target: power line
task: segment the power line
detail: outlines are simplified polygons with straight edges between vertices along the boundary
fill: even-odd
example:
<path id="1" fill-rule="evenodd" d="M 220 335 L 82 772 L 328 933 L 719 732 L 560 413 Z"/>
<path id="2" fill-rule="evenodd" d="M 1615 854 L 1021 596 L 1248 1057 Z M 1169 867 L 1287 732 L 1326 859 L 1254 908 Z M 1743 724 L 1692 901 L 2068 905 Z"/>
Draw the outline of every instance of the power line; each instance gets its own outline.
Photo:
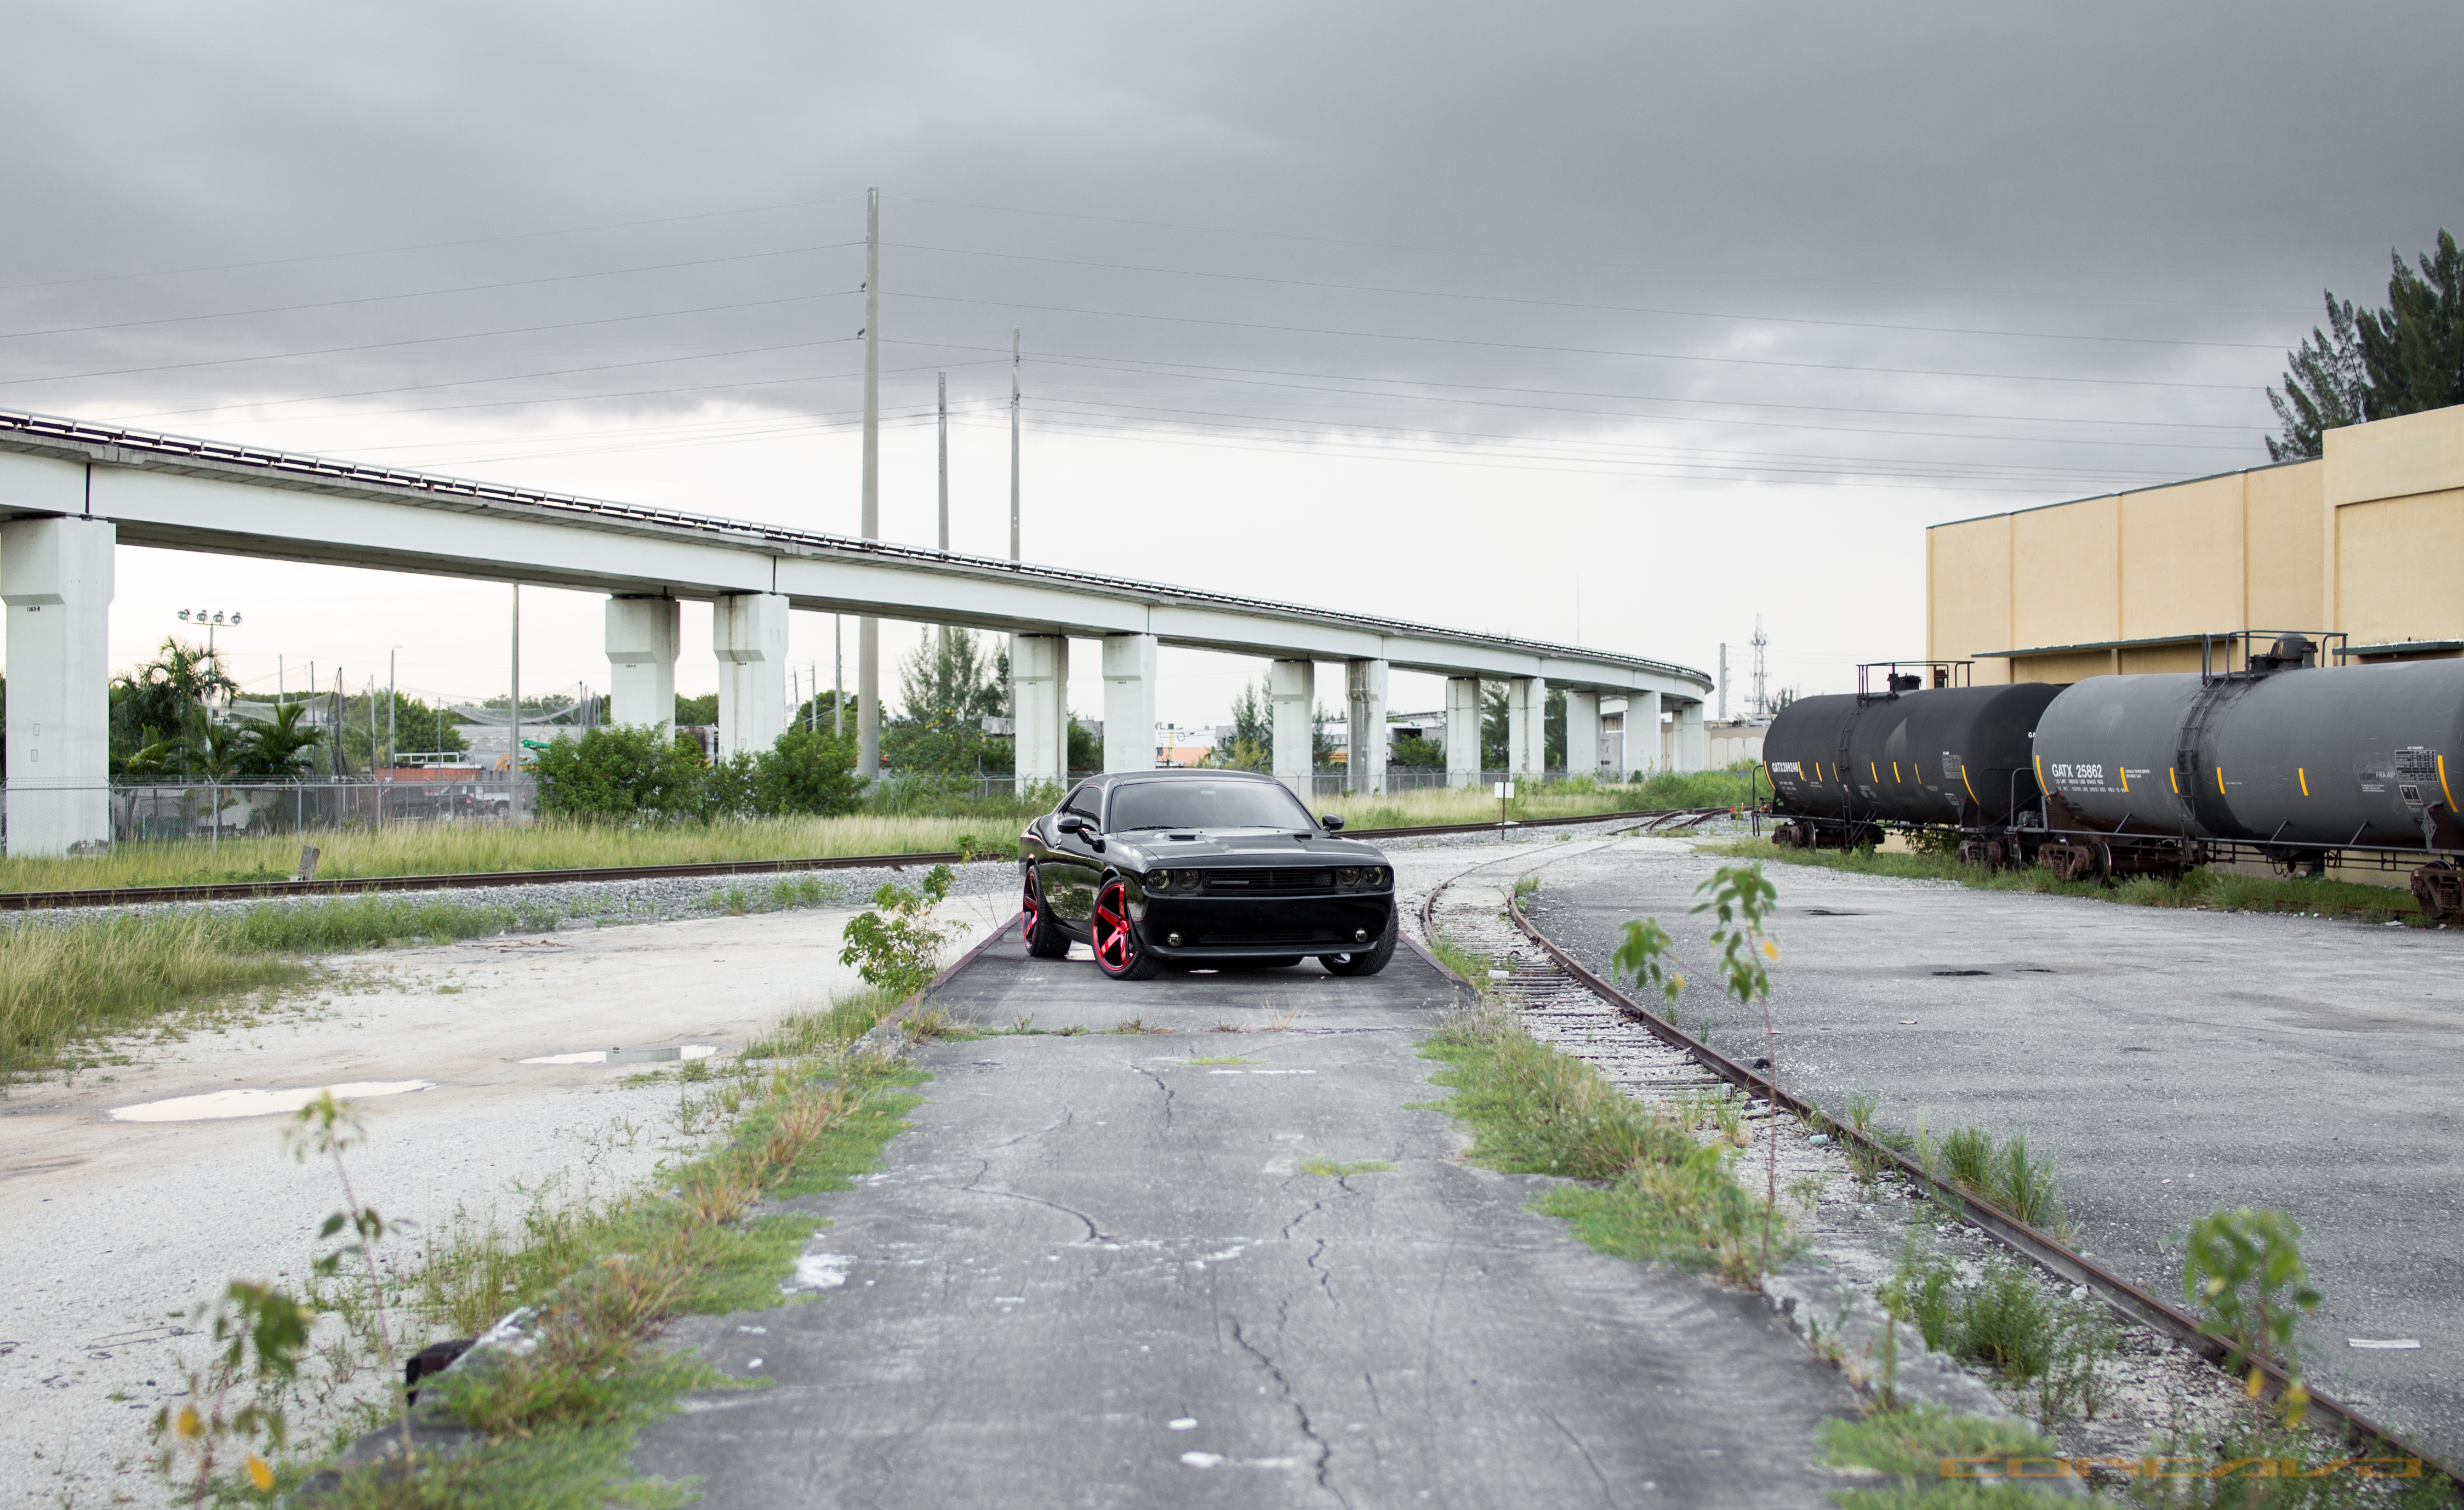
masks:
<path id="1" fill-rule="evenodd" d="M 20 386 L 33 383 L 77 381 L 100 377 L 134 375 L 385 349 L 507 335 L 538 333 L 645 320 L 771 306 L 845 296 L 858 291 L 841 290 L 831 292 L 598 318 L 586 320 L 385 342 L 132 367 L 0 380 L 0 386 Z"/>
<path id="2" fill-rule="evenodd" d="M 2195 389 L 2247 393 L 2260 391 L 2252 386 L 2128 379 L 2068 377 L 1800 362 L 1573 346 L 1345 329 L 1030 303 L 938 294 L 901 292 L 891 297 L 1000 308 L 1260 330 L 1285 334 L 1302 334 L 1509 350 L 1749 366 L 1980 380 L 2055 383 L 2067 385 Z"/>
<path id="3" fill-rule="evenodd" d="M 2104 439 L 2087 436 L 2049 435 L 1999 435 L 1940 431 L 1888 429 L 1875 426 L 1829 426 L 1799 421 L 1755 420 L 1711 415 L 1651 414 L 1555 406 L 1530 405 L 1465 397 L 1375 392 L 1276 383 L 1255 383 L 1247 379 L 1199 377 L 1184 381 L 1232 383 L 1396 402 L 1471 405 L 1525 411 L 1592 417 L 1600 419 L 1683 424 L 1707 424 L 1836 433 L 1888 435 L 1940 440 L 2214 451 L 2243 451 L 2249 448 L 2213 442 Z M 1048 366 L 1085 370 L 1123 371 L 1133 375 L 1177 377 L 1180 374 L 1148 373 L 1093 363 L 1046 361 Z M 2230 427 L 2247 433 L 2247 427 Z"/>
<path id="4" fill-rule="evenodd" d="M 889 196 L 915 203 L 993 212 L 1209 233 L 1449 255 L 1548 262 L 1663 274 L 1674 273 L 1742 278 L 1893 288 L 1974 295 L 2205 307 L 2309 311 L 2310 305 L 2169 299 L 2049 291 L 1986 289 L 1905 281 L 1701 268 L 1569 256 L 1560 254 L 1500 252 L 1366 240 L 1226 227 L 1204 226 L 905 196 Z"/>
<path id="5" fill-rule="evenodd" d="M 1587 302 L 1304 279 L 1079 259 L 906 243 L 891 243 L 900 249 L 1113 271 L 1125 271 L 1345 292 L 1362 292 L 1582 311 L 1639 314 L 1700 319 L 1935 334 L 2275 351 L 2282 349 L 2282 343 L 2231 343 L 2140 337 L 1922 325 Z"/>
<path id="6" fill-rule="evenodd" d="M 0 340 L 127 329 L 143 326 L 297 312 L 393 300 L 539 285 L 798 255 L 838 249 L 861 242 L 835 243 L 590 272 L 556 275 L 513 280 L 365 296 L 289 305 L 161 317 L 78 326 L 54 327 L 24 331 L 0 332 Z"/>
<path id="7" fill-rule="evenodd" d="M 720 218 L 844 203 L 861 195 L 845 195 L 823 199 L 538 231 L 382 247 L 146 272 L 112 274 L 0 285 L 0 292 L 181 276 L 209 272 L 230 271 L 389 255 L 405 252 L 445 249 Z"/>

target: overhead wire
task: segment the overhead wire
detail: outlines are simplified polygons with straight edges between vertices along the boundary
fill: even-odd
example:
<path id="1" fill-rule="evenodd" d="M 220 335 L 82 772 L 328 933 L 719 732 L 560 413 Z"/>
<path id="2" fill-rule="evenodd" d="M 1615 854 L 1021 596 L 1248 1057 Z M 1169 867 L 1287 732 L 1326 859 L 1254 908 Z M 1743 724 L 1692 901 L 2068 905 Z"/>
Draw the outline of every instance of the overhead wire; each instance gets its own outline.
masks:
<path id="1" fill-rule="evenodd" d="M 886 200 L 1025 216 L 1088 221 L 1097 223 L 1446 255 L 1547 262 L 1655 273 L 1892 288 L 2008 298 L 2031 298 L 2204 307 L 2310 311 L 2311 304 L 2191 300 L 2056 291 L 2001 290 L 1908 281 L 1767 272 L 1744 272 L 1568 255 L 1562 253 L 1509 252 L 1335 237 L 1229 227 L 1205 226 L 885 193 Z"/>
<path id="2" fill-rule="evenodd" d="M 1370 293 L 1591 312 L 1638 314 L 1776 324 L 1795 324 L 1863 330 L 2232 349 L 2280 350 L 2282 344 L 2195 341 L 2167 338 L 1924 325 L 1591 302 L 1370 284 L 1348 283 L 1100 261 L 920 244 L 884 242 L 884 247 L 1121 272 L 1135 272 L 1353 293 Z"/>

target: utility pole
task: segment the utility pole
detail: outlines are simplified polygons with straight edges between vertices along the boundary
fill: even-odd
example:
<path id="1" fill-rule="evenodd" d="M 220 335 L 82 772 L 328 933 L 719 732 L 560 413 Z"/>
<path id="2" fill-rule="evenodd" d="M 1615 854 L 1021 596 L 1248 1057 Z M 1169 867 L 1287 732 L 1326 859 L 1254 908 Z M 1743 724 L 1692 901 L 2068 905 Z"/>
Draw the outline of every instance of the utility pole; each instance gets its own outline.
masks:
<path id="1" fill-rule="evenodd" d="M 869 541 L 879 537 L 878 500 L 878 189 L 872 189 L 868 195 L 864 402 L 862 455 L 861 535 Z M 869 615 L 859 619 L 858 753 L 857 773 L 868 781 L 879 773 L 879 620 Z"/>
<path id="2" fill-rule="evenodd" d="M 1749 642 L 1752 651 L 1751 684 L 1751 708 L 1756 717 L 1767 717 L 1770 711 L 1767 696 L 1765 652 L 1769 640 L 1764 631 L 1762 619 L 1759 613 L 1756 617 L 1755 633 Z"/>
<path id="3" fill-rule="evenodd" d="M 947 384 L 945 371 L 937 374 L 938 530 L 937 535 L 938 549 L 945 554 L 950 550 L 950 483 L 948 437 Z M 950 643 L 949 629 L 944 625 L 938 635 L 945 662 Z"/>
<path id="4" fill-rule="evenodd" d="M 1010 408 L 1011 427 L 1009 545 L 1009 558 L 1015 563 L 1021 561 L 1020 489 L 1020 331 L 1013 327 L 1013 357 L 1012 392 Z"/>
<path id="5" fill-rule="evenodd" d="M 1719 647 L 1717 718 L 1725 722 L 1728 718 L 1727 707 L 1728 677 L 1727 660 L 1727 643 L 1722 642 Z"/>
<path id="6" fill-rule="evenodd" d="M 398 652 L 401 646 L 395 645 L 388 651 L 388 711 L 386 732 L 388 765 L 395 764 L 398 747 Z"/>
<path id="7" fill-rule="evenodd" d="M 845 737 L 844 652 L 843 615 L 833 614 L 834 641 L 834 738 L 843 741 Z"/>
<path id="8" fill-rule="evenodd" d="M 521 718 L 519 685 L 519 585 L 517 581 L 512 588 L 510 736 L 511 747 L 509 774 L 514 801 L 518 799 L 517 778 L 521 755 Z"/>

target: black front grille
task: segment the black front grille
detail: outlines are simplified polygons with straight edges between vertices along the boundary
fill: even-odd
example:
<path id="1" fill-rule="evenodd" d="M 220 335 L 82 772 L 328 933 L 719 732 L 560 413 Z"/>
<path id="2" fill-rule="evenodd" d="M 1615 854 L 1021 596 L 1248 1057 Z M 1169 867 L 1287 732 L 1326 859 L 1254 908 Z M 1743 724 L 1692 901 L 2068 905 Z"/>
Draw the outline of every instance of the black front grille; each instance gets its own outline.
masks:
<path id="1" fill-rule="evenodd" d="M 1268 929 L 1221 930 L 1201 934 L 1198 941 L 1202 945 L 1223 945 L 1310 944 L 1335 941 L 1335 929 Z"/>
<path id="2" fill-rule="evenodd" d="M 1254 868 L 1204 872 L 1204 888 L 1210 891 L 1251 893 L 1325 891 L 1334 888 L 1333 871 L 1323 869 L 1283 869 Z"/>

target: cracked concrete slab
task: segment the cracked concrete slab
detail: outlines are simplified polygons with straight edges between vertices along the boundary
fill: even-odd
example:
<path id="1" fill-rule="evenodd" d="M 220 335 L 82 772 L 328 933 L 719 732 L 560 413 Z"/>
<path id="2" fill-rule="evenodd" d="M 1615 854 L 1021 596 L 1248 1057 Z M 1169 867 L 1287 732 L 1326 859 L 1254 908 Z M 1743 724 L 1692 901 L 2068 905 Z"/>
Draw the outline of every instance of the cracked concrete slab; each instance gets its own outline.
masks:
<path id="1" fill-rule="evenodd" d="M 1820 1506 L 1835 1478 L 1818 1466 L 1817 1423 L 1858 1409 L 1847 1382 L 1813 1357 L 1758 1298 L 1594 1254 L 1525 1204 L 1547 1182 L 1465 1166 L 1459 1123 L 1414 1104 L 1444 1097 L 1416 1048 L 1453 995 L 1448 982 L 1408 954 L 1366 981 L 1301 969 L 1113 984 L 1084 963 L 1031 961 L 1008 941 L 963 972 L 940 1004 L 985 1022 L 1098 1029 L 927 1044 L 916 1056 L 935 1076 L 907 1131 L 857 1190 L 796 1202 L 833 1220 L 812 1242 L 845 1272 L 841 1285 L 781 1312 L 696 1319 L 679 1331 L 715 1366 L 763 1386 L 705 1393 L 641 1437 L 637 1469 L 698 1481 L 709 1506 L 1299 1504 L 1494 1507 L 1501 1504 Z M 1177 1032 L 1101 1032 L 1128 1016 Z M 1212 1032 L 1217 1022 L 1287 1025 L 1281 1031 Z M 1393 1168 L 1321 1175 L 1315 1167 L 1367 1163 Z"/>

